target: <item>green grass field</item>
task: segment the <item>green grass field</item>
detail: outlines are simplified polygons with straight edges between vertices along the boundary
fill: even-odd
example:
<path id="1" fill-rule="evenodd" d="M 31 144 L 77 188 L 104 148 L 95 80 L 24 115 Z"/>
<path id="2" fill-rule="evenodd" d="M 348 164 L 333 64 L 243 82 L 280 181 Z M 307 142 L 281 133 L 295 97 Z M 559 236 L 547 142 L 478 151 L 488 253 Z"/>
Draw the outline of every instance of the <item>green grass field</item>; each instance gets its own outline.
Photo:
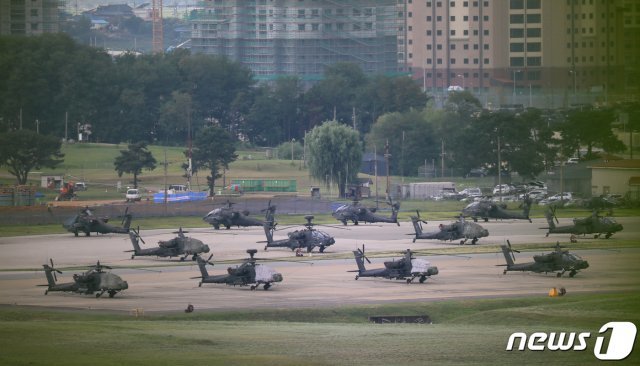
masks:
<path id="1" fill-rule="evenodd" d="M 257 310 L 230 312 L 207 312 L 195 310 L 192 314 L 148 314 L 140 318 L 122 314 L 95 313 L 88 311 L 29 309 L 6 306 L 0 308 L 0 341 L 4 349 L 0 354 L 0 364 L 11 365 L 296 365 L 444 365 L 477 364 L 481 365 L 546 364 L 580 365 L 596 363 L 593 350 L 599 327 L 610 321 L 629 321 L 639 324 L 640 318 L 637 309 L 640 294 L 625 293 L 609 294 L 569 295 L 551 299 L 544 294 L 537 297 L 409 303 L 312 309 Z M 583 352 L 560 352 L 504 351 L 510 334 L 516 332 L 591 332 L 587 350 Z M 430 315 L 434 325 L 398 324 L 376 325 L 367 322 L 368 317 L 377 315 Z M 622 364 L 636 364 L 640 359 L 637 354 L 633 354 Z"/>

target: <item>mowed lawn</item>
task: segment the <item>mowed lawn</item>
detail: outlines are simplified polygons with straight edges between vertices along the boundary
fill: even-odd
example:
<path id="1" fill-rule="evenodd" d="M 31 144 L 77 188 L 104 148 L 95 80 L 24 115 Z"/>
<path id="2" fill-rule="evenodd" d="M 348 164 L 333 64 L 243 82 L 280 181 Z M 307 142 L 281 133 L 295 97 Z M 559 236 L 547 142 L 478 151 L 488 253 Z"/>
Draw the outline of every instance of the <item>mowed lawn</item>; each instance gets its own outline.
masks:
<path id="1" fill-rule="evenodd" d="M 474 364 L 482 365 L 545 364 L 580 365 L 595 363 L 594 346 L 600 327 L 610 321 L 629 321 L 640 324 L 637 306 L 640 294 L 612 294 L 568 295 L 558 298 L 538 297 L 432 302 L 315 309 L 254 310 L 250 312 L 210 313 L 196 311 L 191 314 L 154 315 L 138 318 L 128 315 L 101 314 L 84 311 L 54 311 L 0 307 L 0 364 L 7 365 L 319 365 L 447 365 Z M 587 332 L 591 334 L 585 351 L 556 352 L 505 351 L 509 335 L 516 331 L 530 334 L 534 332 Z M 377 325 L 368 323 L 367 317 L 373 315 L 427 315 L 432 318 L 434 324 L 397 324 Z M 620 364 L 638 364 L 640 358 L 636 352 Z"/>

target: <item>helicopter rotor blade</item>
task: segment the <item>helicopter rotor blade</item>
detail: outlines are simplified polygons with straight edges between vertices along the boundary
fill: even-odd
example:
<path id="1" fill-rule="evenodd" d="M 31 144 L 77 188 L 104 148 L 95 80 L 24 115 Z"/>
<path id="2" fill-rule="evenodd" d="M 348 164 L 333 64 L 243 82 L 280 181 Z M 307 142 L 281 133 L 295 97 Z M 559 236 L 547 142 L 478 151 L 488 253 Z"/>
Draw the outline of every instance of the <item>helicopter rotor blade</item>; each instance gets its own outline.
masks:
<path id="1" fill-rule="evenodd" d="M 520 251 L 513 249 L 511 245 L 510 240 L 507 240 L 507 242 L 509 249 L 510 252 L 513 260 L 515 262 L 516 260 L 514 252 L 516 252 L 520 253 Z"/>

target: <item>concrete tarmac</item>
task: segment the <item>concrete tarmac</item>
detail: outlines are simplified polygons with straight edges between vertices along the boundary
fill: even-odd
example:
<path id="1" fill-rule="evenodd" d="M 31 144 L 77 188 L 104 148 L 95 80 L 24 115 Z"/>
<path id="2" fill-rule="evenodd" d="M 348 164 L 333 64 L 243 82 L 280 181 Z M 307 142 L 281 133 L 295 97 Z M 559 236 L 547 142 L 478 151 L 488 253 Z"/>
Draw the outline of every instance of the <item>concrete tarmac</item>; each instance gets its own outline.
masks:
<path id="1" fill-rule="evenodd" d="M 0 304 L 124 311 L 142 309 L 146 312 L 162 312 L 183 311 L 190 303 L 198 310 L 217 310 L 304 307 L 328 307 L 340 305 L 469 298 L 532 295 L 546 296 L 551 287 L 566 287 L 568 294 L 582 292 L 635 291 L 640 290 L 640 249 L 604 250 L 571 250 L 590 262 L 590 267 L 572 279 L 566 275 L 558 279 L 554 274 L 515 273 L 502 274 L 504 258 L 501 252 L 470 255 L 466 257 L 418 255 L 439 268 L 440 273 L 422 284 L 376 278 L 354 279 L 355 274 L 347 272 L 357 268 L 350 252 L 365 244 L 367 254 L 385 252 L 388 258 L 371 257 L 367 268 L 381 268 L 385 259 L 402 257 L 400 252 L 406 249 L 427 252 L 435 248 L 459 247 L 458 243 L 427 240 L 412 241 L 412 227 L 410 222 L 403 222 L 399 227 L 393 224 L 347 226 L 337 225 L 316 227 L 336 237 L 336 244 L 319 253 L 305 254 L 305 260 L 314 264 L 272 262 L 264 263 L 282 273 L 284 280 L 267 291 L 213 284 L 198 285 L 198 279 L 190 279 L 200 274 L 195 262 L 141 257 L 131 260 L 128 251 L 132 249 L 128 235 L 74 236 L 70 234 L 0 238 Z M 45 287 L 35 286 L 46 282 L 42 267 L 51 257 L 58 268 L 89 266 L 99 262 L 115 267 L 113 271 L 129 283 L 129 289 L 113 298 L 55 292 L 44 295 Z M 209 267 L 209 274 L 224 274 L 228 266 L 234 266 L 247 256 L 246 249 L 256 248 L 260 258 L 293 258 L 293 253 L 286 249 L 263 250 L 265 237 L 261 227 L 214 231 L 211 227 L 191 229 L 187 235 L 202 240 L 212 248 L 213 261 L 224 260 L 230 262 Z M 537 219 L 532 222 L 509 220 L 481 224 L 489 230 L 490 236 L 479 240 L 478 246 L 505 243 L 508 238 L 514 246 L 527 243 L 549 243 L 548 253 L 557 240 L 570 248 L 567 235 L 544 236 L 546 221 Z M 640 218 L 623 218 L 618 220 L 626 229 L 609 239 L 601 239 L 615 247 L 616 240 L 634 240 L 640 238 Z M 141 234 L 146 243 L 145 248 L 154 247 L 158 240 L 166 240 L 176 236 L 169 230 L 142 230 Z M 57 278 L 62 282 L 72 281 L 72 275 L 83 269 L 69 269 Z M 516 254 L 517 263 L 530 262 L 535 252 Z M 286 237 L 286 233 L 298 228 L 293 227 L 276 232 L 275 239 Z M 424 225 L 425 231 L 434 231 L 440 222 L 434 221 Z M 320 258 L 341 255 L 340 259 L 320 260 Z M 561 220 L 560 224 L 568 224 L 571 220 Z"/>

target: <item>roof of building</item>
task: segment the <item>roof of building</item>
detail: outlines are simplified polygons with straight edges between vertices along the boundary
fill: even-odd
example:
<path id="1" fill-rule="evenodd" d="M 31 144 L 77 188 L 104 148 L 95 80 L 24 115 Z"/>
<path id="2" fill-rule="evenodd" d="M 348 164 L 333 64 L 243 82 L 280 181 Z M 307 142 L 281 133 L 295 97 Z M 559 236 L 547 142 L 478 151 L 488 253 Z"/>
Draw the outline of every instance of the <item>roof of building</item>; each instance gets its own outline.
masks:
<path id="1" fill-rule="evenodd" d="M 622 160 L 612 160 L 604 162 L 599 162 L 592 165 L 591 164 L 591 168 L 606 169 L 640 169 L 640 159 L 626 159 Z"/>

